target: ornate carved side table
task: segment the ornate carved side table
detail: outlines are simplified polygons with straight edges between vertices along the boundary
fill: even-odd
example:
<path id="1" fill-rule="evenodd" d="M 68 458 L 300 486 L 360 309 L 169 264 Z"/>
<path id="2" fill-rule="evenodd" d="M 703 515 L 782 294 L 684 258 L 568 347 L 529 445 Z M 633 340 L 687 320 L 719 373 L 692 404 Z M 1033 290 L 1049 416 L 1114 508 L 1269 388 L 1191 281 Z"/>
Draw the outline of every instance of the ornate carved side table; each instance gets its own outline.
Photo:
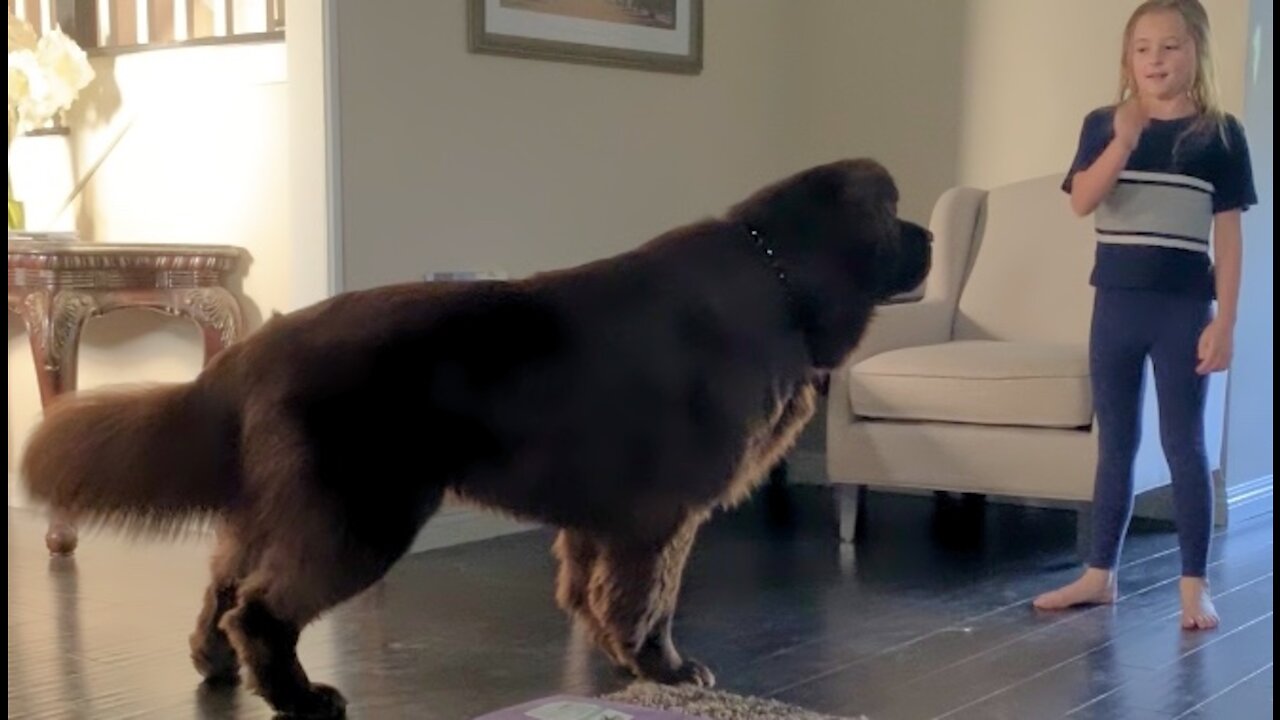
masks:
<path id="1" fill-rule="evenodd" d="M 22 317 L 31 343 L 42 406 L 47 407 L 58 395 L 76 390 L 78 344 L 82 326 L 89 318 L 123 308 L 144 308 L 193 320 L 202 331 L 205 363 L 241 336 L 245 328 L 240 301 L 227 285 L 228 278 L 241 267 L 248 254 L 242 249 L 230 246 L 124 245 L 69 241 L 10 239 L 8 245 L 8 308 Z M 77 546 L 77 533 L 73 518 L 54 513 L 46 537 L 46 545 L 54 554 L 70 554 Z"/>

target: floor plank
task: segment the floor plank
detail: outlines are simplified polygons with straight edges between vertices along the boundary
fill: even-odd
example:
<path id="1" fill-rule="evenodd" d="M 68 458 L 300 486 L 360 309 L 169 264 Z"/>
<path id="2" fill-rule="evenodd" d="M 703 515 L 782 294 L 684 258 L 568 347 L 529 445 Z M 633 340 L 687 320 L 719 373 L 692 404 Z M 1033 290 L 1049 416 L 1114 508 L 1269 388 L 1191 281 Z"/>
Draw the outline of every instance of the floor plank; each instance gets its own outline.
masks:
<path id="1" fill-rule="evenodd" d="M 1269 661 L 1263 668 L 1230 686 L 1218 694 L 1192 708 L 1180 716 L 1177 720 L 1259 720 L 1274 718 L 1273 673 L 1273 664 Z"/>
<path id="2" fill-rule="evenodd" d="M 1271 663 L 1273 634 L 1273 615 L 1269 612 L 1262 617 L 1245 625 L 1227 630 L 1206 641 L 1197 643 L 1183 655 L 1164 667 L 1099 698 L 1069 715 L 1074 720 L 1078 718 L 1118 718 L 1138 710 L 1156 711 L 1175 718 L 1189 712 L 1262 669 Z"/>

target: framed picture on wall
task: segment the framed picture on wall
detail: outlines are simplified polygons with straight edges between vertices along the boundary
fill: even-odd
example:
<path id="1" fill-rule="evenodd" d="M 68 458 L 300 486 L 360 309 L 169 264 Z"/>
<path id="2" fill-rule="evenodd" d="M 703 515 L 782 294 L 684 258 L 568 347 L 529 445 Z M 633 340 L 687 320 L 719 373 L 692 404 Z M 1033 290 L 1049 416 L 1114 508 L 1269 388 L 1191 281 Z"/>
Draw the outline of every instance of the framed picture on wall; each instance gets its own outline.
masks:
<path id="1" fill-rule="evenodd" d="M 608 65 L 655 71 L 696 74 L 702 69 L 703 0 L 469 0 L 469 46 L 471 51 L 540 59 Z"/>

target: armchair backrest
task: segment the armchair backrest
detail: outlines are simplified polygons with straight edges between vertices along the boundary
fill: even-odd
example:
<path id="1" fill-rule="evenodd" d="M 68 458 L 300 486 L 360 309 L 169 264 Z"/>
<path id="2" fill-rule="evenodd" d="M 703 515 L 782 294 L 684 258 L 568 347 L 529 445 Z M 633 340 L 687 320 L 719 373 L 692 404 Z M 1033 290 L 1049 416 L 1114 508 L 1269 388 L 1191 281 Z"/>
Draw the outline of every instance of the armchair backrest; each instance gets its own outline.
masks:
<path id="1" fill-rule="evenodd" d="M 923 287 L 923 298 L 938 303 L 953 317 L 969 268 L 973 242 L 978 232 L 987 191 L 974 188 L 960 186 L 947 189 L 934 204 L 929 227 L 934 237 L 932 267 Z"/>
<path id="2" fill-rule="evenodd" d="M 1061 187 L 1061 173 L 1018 182 L 989 190 L 980 208 L 968 254 L 968 272 L 961 289 L 953 327 L 953 339 L 1025 340 L 1086 345 L 1094 291 L 1088 283 L 1096 243 L 1090 219 L 1075 216 Z"/>

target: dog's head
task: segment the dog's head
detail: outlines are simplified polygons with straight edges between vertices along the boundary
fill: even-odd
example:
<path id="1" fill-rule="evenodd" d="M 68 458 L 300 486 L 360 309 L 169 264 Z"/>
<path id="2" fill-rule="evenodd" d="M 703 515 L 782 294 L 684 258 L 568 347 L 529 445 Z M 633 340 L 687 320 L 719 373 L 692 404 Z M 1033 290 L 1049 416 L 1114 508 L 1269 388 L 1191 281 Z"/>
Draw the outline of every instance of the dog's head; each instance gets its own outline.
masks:
<path id="1" fill-rule="evenodd" d="M 844 172 L 844 197 L 847 202 L 846 220 L 854 226 L 852 236 L 854 252 L 853 268 L 877 302 L 913 290 L 923 282 L 931 266 L 931 233 L 922 226 L 897 218 L 898 190 L 889 172 L 875 161 L 865 159 L 836 163 L 832 168 L 838 176 L 833 182 L 839 183 L 839 173 Z"/>
<path id="2" fill-rule="evenodd" d="M 880 302 L 918 287 L 925 279 L 931 264 L 931 235 L 925 228 L 897 218 L 898 190 L 890 172 L 872 159 L 842 160 L 811 168 L 758 192 L 732 209 L 729 217 L 757 231 L 775 252 L 799 299 L 815 361 L 821 368 L 837 365 L 860 338 L 873 308 Z"/>

